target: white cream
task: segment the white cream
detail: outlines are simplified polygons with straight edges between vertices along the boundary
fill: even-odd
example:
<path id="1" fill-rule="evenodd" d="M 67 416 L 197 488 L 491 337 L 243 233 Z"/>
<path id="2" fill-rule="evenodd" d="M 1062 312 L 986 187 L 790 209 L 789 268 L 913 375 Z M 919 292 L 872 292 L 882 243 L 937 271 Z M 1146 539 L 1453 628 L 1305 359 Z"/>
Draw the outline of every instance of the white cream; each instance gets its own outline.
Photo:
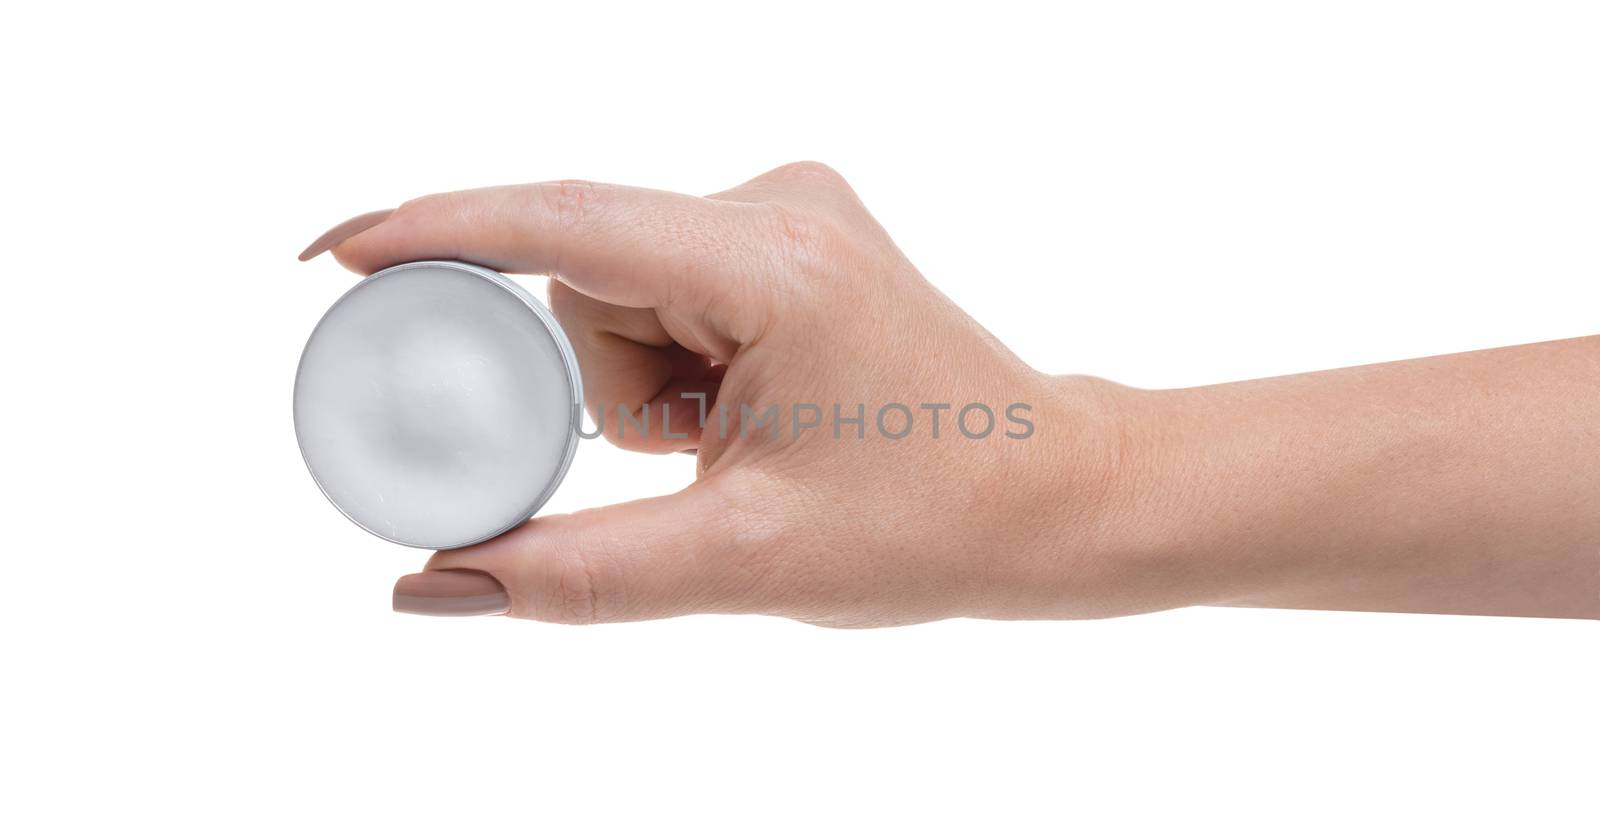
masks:
<path id="1" fill-rule="evenodd" d="M 582 395 L 571 349 L 549 312 L 522 288 L 492 271 L 461 263 L 423 262 L 388 268 L 357 285 L 328 311 L 307 343 L 296 379 L 294 417 L 301 450 L 316 481 L 330 500 L 356 524 L 390 541 L 423 548 L 454 548 L 490 538 L 529 518 L 548 498 L 563 477 L 578 439 L 572 422 Z"/>

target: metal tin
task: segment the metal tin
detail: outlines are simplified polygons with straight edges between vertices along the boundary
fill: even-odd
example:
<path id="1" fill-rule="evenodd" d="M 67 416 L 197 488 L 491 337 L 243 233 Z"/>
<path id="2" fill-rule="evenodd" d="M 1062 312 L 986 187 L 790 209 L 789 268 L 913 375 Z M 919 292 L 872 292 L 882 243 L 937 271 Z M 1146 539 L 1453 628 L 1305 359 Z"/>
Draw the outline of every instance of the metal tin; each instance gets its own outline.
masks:
<path id="1" fill-rule="evenodd" d="M 356 284 L 331 307 L 313 331 L 300 358 L 294 393 L 294 423 L 301 454 L 323 494 L 350 520 L 380 538 L 408 546 L 435 549 L 457 548 L 492 538 L 527 520 L 550 498 L 562 480 L 576 451 L 582 395 L 578 366 L 569 341 L 548 309 L 521 286 L 492 270 L 460 262 L 422 260 L 385 269 Z"/>

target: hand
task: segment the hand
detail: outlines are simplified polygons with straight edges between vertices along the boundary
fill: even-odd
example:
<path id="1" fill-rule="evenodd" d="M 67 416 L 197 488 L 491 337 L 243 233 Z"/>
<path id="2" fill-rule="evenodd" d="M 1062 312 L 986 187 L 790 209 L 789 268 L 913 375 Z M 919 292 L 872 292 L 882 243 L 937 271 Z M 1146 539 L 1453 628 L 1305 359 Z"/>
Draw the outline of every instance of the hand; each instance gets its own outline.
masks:
<path id="1" fill-rule="evenodd" d="M 302 256 L 326 249 L 358 273 L 418 259 L 462 259 L 511 272 L 552 274 L 550 301 L 577 349 L 590 415 L 622 447 L 653 453 L 695 450 L 698 481 L 670 496 L 536 520 L 484 544 L 435 554 L 424 571 L 396 583 L 395 608 L 416 613 L 493 613 L 564 622 L 622 621 L 704 612 L 777 614 L 828 626 L 885 626 L 951 617 L 1064 618 L 1125 614 L 1194 604 L 1600 617 L 1600 344 L 1589 338 L 1185 390 L 1139 391 L 1086 377 L 1046 377 L 1027 367 L 921 278 L 836 172 L 800 162 L 706 199 L 575 181 L 433 195 L 336 226 Z M 648 436 L 623 421 L 648 412 Z"/>
<path id="2" fill-rule="evenodd" d="M 346 223 L 307 250 L 312 257 L 331 241 L 338 261 L 364 275 L 405 260 L 460 259 L 515 273 L 551 274 L 550 303 L 578 353 L 590 417 L 620 447 L 654 453 L 691 449 L 698 454 L 698 481 L 677 494 L 561 516 L 542 516 L 487 543 L 434 555 L 426 570 L 397 584 L 396 608 L 424 611 L 486 611 L 561 622 L 621 621 L 704 612 L 776 614 L 834 627 L 900 624 L 957 616 L 1009 617 L 1096 614 L 1109 610 L 1107 598 L 1057 592 L 1062 579 L 1083 569 L 1092 549 L 1094 518 L 1110 472 L 1112 438 L 1102 399 L 1109 386 L 1086 379 L 1050 379 L 1030 369 L 923 279 L 837 173 L 820 164 L 799 162 L 706 198 L 583 182 L 542 183 L 429 196 Z M 648 413 L 648 437 L 618 415 Z"/>

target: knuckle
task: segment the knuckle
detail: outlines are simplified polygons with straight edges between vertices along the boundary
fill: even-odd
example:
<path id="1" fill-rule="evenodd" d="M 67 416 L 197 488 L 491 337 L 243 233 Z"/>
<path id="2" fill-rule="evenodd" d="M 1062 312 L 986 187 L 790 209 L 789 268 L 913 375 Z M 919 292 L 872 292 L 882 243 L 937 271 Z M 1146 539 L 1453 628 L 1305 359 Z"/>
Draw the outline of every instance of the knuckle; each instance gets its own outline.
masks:
<path id="1" fill-rule="evenodd" d="M 769 203 L 768 208 L 770 212 L 773 231 L 780 242 L 789 248 L 799 252 L 813 251 L 817 246 L 823 232 L 823 223 L 808 212 L 778 203 Z"/>
<path id="2" fill-rule="evenodd" d="M 554 578 L 551 608 L 554 620 L 561 623 L 576 624 L 597 623 L 600 619 L 600 598 L 597 572 L 591 559 L 575 549 L 565 553 L 555 561 Z"/>
<path id="3" fill-rule="evenodd" d="M 539 185 L 538 193 L 558 229 L 568 232 L 574 231 L 584 226 L 588 217 L 597 206 L 601 195 L 601 189 L 596 183 L 585 180 L 568 179 Z"/>
<path id="4" fill-rule="evenodd" d="M 831 167 L 818 161 L 804 160 L 787 164 L 777 169 L 774 173 L 788 179 L 807 182 L 824 188 L 849 190 L 849 186 L 844 177 Z"/>
<path id="5" fill-rule="evenodd" d="M 559 560 L 556 602 L 557 620 L 564 623 L 583 624 L 594 623 L 600 620 L 600 604 L 598 586 L 592 561 L 579 552 Z"/>
<path id="6" fill-rule="evenodd" d="M 454 199 L 454 195 L 446 192 L 423 195 L 403 202 L 395 209 L 394 217 L 420 217 L 435 216 L 451 209 Z"/>
<path id="7" fill-rule="evenodd" d="M 796 273 L 816 275 L 828 272 L 830 264 L 855 262 L 856 256 L 856 245 L 843 223 L 827 211 L 806 209 L 770 202 L 767 207 L 774 242 L 782 258 Z"/>
<path id="8" fill-rule="evenodd" d="M 607 594 L 614 585 L 604 560 L 570 542 L 557 542 L 547 554 L 535 560 L 532 567 L 539 573 L 527 584 L 536 588 L 536 597 L 530 599 L 531 617 L 548 622 L 566 624 L 592 624 L 605 620 L 605 611 L 611 608 Z"/>

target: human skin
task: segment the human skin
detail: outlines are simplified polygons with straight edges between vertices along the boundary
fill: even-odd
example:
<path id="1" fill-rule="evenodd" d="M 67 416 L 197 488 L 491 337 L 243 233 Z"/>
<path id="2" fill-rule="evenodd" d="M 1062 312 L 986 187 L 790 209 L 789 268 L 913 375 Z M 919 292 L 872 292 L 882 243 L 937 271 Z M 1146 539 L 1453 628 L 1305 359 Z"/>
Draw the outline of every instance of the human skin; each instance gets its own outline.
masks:
<path id="1" fill-rule="evenodd" d="M 1086 376 L 1047 376 L 1030 368 L 925 281 L 836 172 L 816 163 L 794 163 L 705 198 L 575 180 L 432 195 L 345 222 L 311 245 L 302 260 L 326 251 L 361 275 L 414 259 L 459 259 L 514 273 L 550 275 L 550 305 L 575 345 L 591 416 L 608 411 L 607 437 L 624 448 L 653 453 L 696 451 L 697 480 L 679 493 L 565 515 L 542 516 L 483 544 L 434 554 L 424 570 L 395 584 L 395 609 L 430 614 L 491 614 L 570 623 L 628 621 L 697 613 L 763 613 L 836 627 L 900 625 L 952 617 L 1032 619 L 1105 617 L 1199 604 L 1600 618 L 1600 336 L 1192 389 L 1144 391 Z M 829 416 L 818 430 L 739 433 L 736 406 L 866 404 L 866 438 L 834 437 Z M 922 409 L 909 437 L 889 440 L 873 427 L 874 408 L 884 403 L 988 403 L 998 414 L 995 432 L 978 441 L 956 432 L 947 410 L 937 440 Z M 616 409 L 646 406 L 658 423 L 650 436 L 616 435 Z M 733 429 L 721 436 L 714 415 L 703 432 L 689 391 L 734 408 Z M 1024 439 L 1004 436 L 1006 404 L 1027 403 L 1034 431 Z M 661 405 L 671 404 L 673 439 L 659 428 Z"/>

